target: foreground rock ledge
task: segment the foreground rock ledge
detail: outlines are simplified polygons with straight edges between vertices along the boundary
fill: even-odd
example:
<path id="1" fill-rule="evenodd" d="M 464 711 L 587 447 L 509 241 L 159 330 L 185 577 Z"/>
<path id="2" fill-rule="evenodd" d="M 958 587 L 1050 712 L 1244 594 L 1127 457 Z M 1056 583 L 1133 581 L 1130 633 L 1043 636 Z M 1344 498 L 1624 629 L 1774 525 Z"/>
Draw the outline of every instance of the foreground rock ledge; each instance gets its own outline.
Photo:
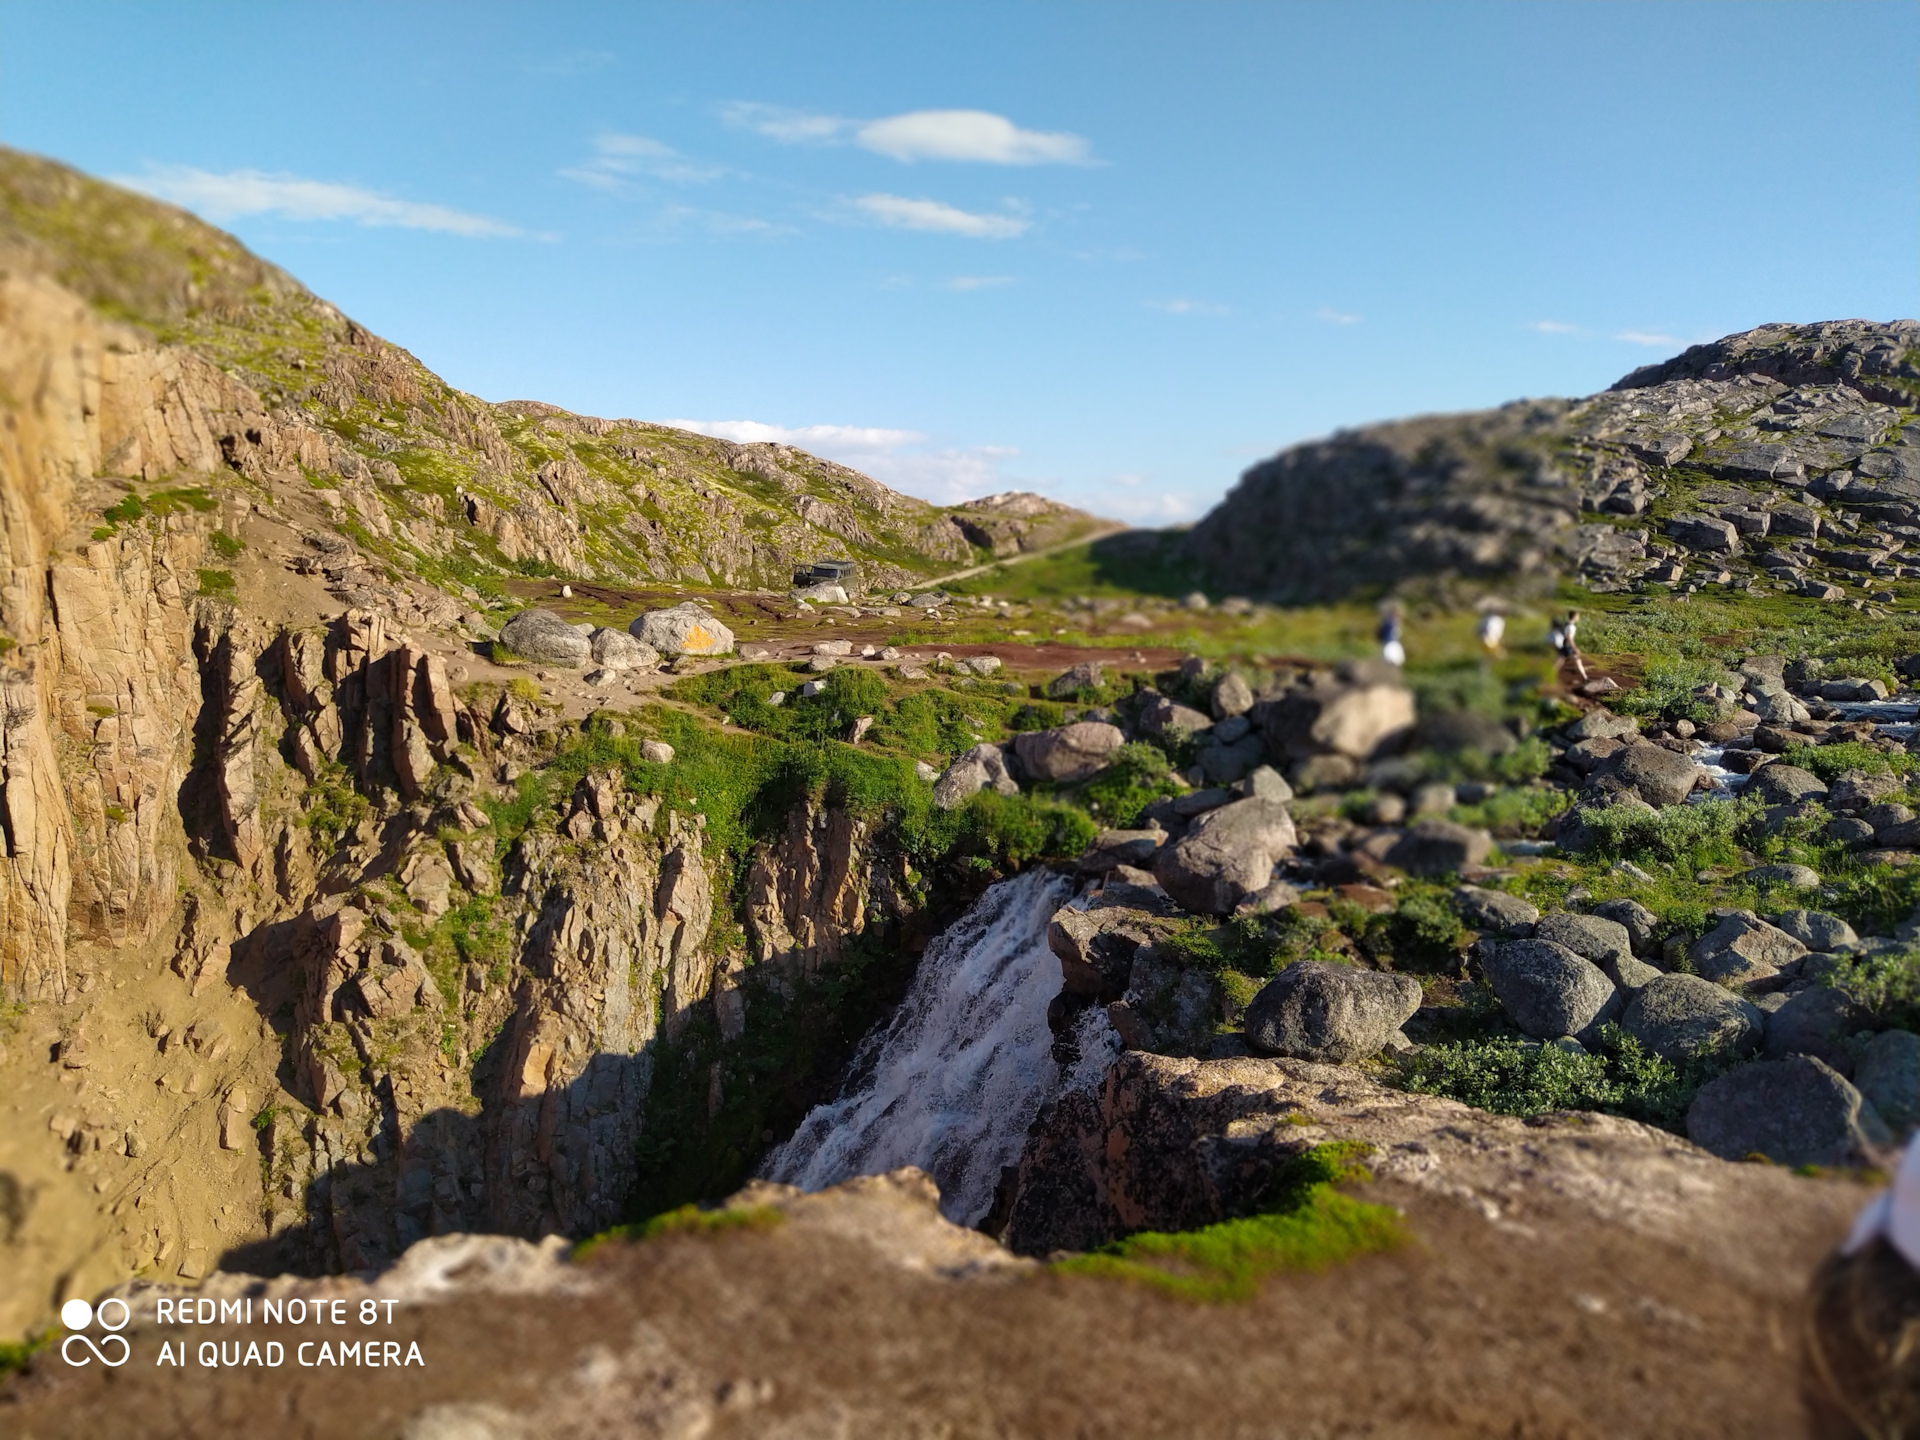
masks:
<path id="1" fill-rule="evenodd" d="M 1793 1325 L 1804 1281 L 1867 1195 L 1861 1186 L 1717 1160 L 1673 1136 L 1590 1114 L 1522 1122 L 1384 1088 L 1351 1069 L 1290 1060 L 1198 1062 L 1132 1054 L 1115 1065 L 1102 1092 L 1046 1116 L 1022 1169 L 1021 1224 L 1034 1214 L 1042 1172 L 1081 1187 L 1055 1196 L 1137 1224 L 1209 1217 L 1273 1145 L 1364 1138 L 1381 1147 L 1366 1197 L 1402 1208 L 1416 1243 L 1321 1273 L 1272 1276 L 1249 1303 L 1202 1307 L 1133 1285 L 1054 1272 L 939 1218 L 932 1182 L 910 1169 L 811 1195 L 756 1183 L 728 1203 L 779 1220 L 604 1246 L 575 1264 L 562 1243 L 460 1235 L 422 1241 L 381 1275 L 310 1280 L 212 1276 L 198 1294 L 279 1293 L 401 1300 L 391 1338 L 420 1345 L 428 1364 L 403 1370 L 161 1368 L 150 1363 L 162 1336 L 149 1325 L 132 1332 L 141 1363 L 107 1375 L 47 1361 L 0 1391 L 0 1432 L 30 1440 L 72 1436 L 224 1437 L 267 1416 L 302 1435 L 523 1440 L 611 1435 L 713 1437 L 849 1435 L 1196 1436 L 1271 1434 L 1437 1437 L 1500 1435 L 1761 1437 L 1803 1434 Z M 194 1342 L 269 1338 L 267 1326 L 175 1329 Z"/>

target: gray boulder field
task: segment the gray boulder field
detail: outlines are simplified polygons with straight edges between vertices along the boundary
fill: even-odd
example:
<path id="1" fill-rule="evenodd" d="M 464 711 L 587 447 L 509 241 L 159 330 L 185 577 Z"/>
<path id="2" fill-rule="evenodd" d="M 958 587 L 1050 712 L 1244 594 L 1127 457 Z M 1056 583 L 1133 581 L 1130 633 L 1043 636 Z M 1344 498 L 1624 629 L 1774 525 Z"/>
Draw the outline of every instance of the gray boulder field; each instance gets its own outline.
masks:
<path id="1" fill-rule="evenodd" d="M 1850 1083 L 1822 1061 L 1805 1055 L 1738 1066 L 1704 1085 L 1697 1094 L 1686 1117 L 1688 1138 L 1722 1159 L 1740 1160 L 1759 1155 L 1777 1164 L 1839 1166 L 1860 1159 L 1873 1147 L 1891 1139 L 1884 1122 Z"/>
<path id="2" fill-rule="evenodd" d="M 1300 961 L 1286 967 L 1258 993 L 1248 1007 L 1243 1028 L 1249 1043 L 1258 1053 L 1336 1064 L 1352 1063 L 1375 1055 L 1419 1008 L 1423 988 L 1415 977 L 1316 961 Z"/>
<path id="3" fill-rule="evenodd" d="M 1707 1054 L 1746 1055 L 1759 1045 L 1766 1019 L 1760 1008 L 1695 975 L 1661 974 L 1643 986 L 1627 1005 L 1620 1021 L 1623 1030 L 1660 1058 L 1676 1062 Z"/>
<path id="4" fill-rule="evenodd" d="M 590 640 L 573 626 L 550 612 L 536 608 L 521 611 L 502 625 L 499 642 L 518 656 L 540 663 L 577 667 L 591 656 Z"/>
<path id="5" fill-rule="evenodd" d="M 1617 1014 L 1621 1002 L 1615 986 L 1596 965 L 1557 943 L 1529 938 L 1500 945 L 1482 963 L 1488 979 L 1507 1016 L 1524 1032 L 1541 1040 L 1579 1034 Z"/>
<path id="6" fill-rule="evenodd" d="M 1275 864 L 1293 852 L 1296 841 L 1295 826 L 1285 804 L 1253 797 L 1224 805 L 1199 817 L 1181 839 L 1159 850 L 1154 871 L 1168 894 L 1187 908 L 1204 914 L 1229 915 L 1243 901 L 1267 888 Z"/>

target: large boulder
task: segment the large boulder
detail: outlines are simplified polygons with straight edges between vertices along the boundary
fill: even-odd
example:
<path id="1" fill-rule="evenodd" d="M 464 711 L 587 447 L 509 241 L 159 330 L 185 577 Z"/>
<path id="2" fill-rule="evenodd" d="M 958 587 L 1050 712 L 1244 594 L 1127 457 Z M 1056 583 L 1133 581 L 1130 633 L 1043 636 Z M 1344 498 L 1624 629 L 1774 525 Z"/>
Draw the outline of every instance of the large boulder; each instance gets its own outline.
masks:
<path id="1" fill-rule="evenodd" d="M 1013 741 L 1014 751 L 1027 776 L 1035 781 L 1070 782 L 1087 779 L 1106 766 L 1112 753 L 1124 743 L 1124 734 L 1117 726 L 1096 721 L 1083 721 L 1043 731 L 1020 733 Z"/>
<path id="2" fill-rule="evenodd" d="M 1757 918 L 1752 912 L 1738 911 L 1726 914 L 1714 928 L 1688 948 L 1688 959 L 1696 973 L 1710 981 L 1749 980 L 1773 975 L 1785 965 L 1807 953 L 1807 947 L 1791 935 Z"/>
<path id="3" fill-rule="evenodd" d="M 676 606 L 642 614 L 630 624 L 629 631 L 637 640 L 664 655 L 723 655 L 733 652 L 734 634 L 704 609 L 693 602 L 686 602 Z"/>
<path id="4" fill-rule="evenodd" d="M 1607 759 L 1598 769 L 1598 773 L 1612 776 L 1651 805 L 1660 808 L 1680 803 L 1695 789 L 1706 772 L 1694 761 L 1661 746 L 1647 742 L 1630 744 Z"/>
<path id="5" fill-rule="evenodd" d="M 1534 930 L 1534 937 L 1559 944 L 1599 966 L 1625 997 L 1629 997 L 1662 973 L 1635 957 L 1628 931 L 1618 922 L 1598 915 L 1558 912 L 1543 917 Z"/>
<path id="6" fill-rule="evenodd" d="M 1620 1024 L 1624 1031 L 1653 1053 L 1674 1063 L 1707 1054 L 1747 1055 L 1757 1046 L 1766 1020 L 1758 1007 L 1695 975 L 1662 974 L 1641 988 L 1626 1006 Z"/>
<path id="7" fill-rule="evenodd" d="M 1083 905 L 1062 907 L 1052 916 L 1047 933 L 1048 947 L 1060 963 L 1063 987 L 1068 993 L 1108 1002 L 1119 1000 L 1127 991 L 1137 951 L 1176 930 L 1183 920 L 1163 892 L 1148 886 L 1109 883 Z"/>
<path id="8" fill-rule="evenodd" d="M 590 651 L 593 661 L 602 668 L 617 671 L 650 671 L 660 664 L 661 654 L 651 646 L 642 643 L 626 632 L 602 626 L 593 632 L 590 638 Z"/>
<path id="9" fill-rule="evenodd" d="M 1180 704 L 1162 695 L 1154 694 L 1147 697 L 1139 707 L 1138 722 L 1142 730 L 1151 735 L 1190 735 L 1209 729 L 1214 723 L 1212 717 L 1203 712 Z"/>
<path id="10" fill-rule="evenodd" d="M 1487 832 L 1444 820 L 1430 819 L 1421 821 L 1409 828 L 1387 852 L 1385 862 L 1414 876 L 1429 877 L 1458 873 L 1465 869 L 1483 864 L 1492 850 L 1492 838 Z"/>
<path id="11" fill-rule="evenodd" d="M 1632 717 L 1619 715 L 1597 706 L 1568 726 L 1565 733 L 1574 742 L 1602 739 L 1623 739 L 1638 735 L 1638 721 Z"/>
<path id="12" fill-rule="evenodd" d="M 1888 1030 L 1872 1037 L 1863 1048 L 1852 1082 L 1898 1136 L 1904 1137 L 1920 1120 L 1920 1036 L 1908 1030 Z"/>
<path id="13" fill-rule="evenodd" d="M 1651 952 L 1659 925 L 1659 916 L 1632 898 L 1622 898 L 1594 905 L 1592 913 L 1620 924 L 1628 933 L 1632 949 L 1636 955 L 1644 956 Z"/>
<path id="14" fill-rule="evenodd" d="M 1094 660 L 1078 663 L 1050 680 L 1045 687 L 1048 697 L 1058 700 L 1071 698 L 1083 690 L 1098 690 L 1104 686 L 1104 673 L 1102 665 Z"/>
<path id="15" fill-rule="evenodd" d="M 1520 938 L 1530 936 L 1541 914 L 1538 908 L 1520 897 L 1501 891 L 1464 885 L 1454 891 L 1455 904 L 1463 922 L 1474 929 Z"/>
<path id="16" fill-rule="evenodd" d="M 1769 922 L 1813 951 L 1836 952 L 1857 947 L 1860 938 L 1850 925 L 1839 916 L 1818 910 L 1792 909 L 1769 917 Z"/>
<path id="17" fill-rule="evenodd" d="M 1853 1057 L 1846 1040 L 1860 1022 L 1859 1008 L 1844 989 L 1817 983 L 1793 994 L 1768 1017 L 1765 1052 L 1770 1059 L 1795 1054 L 1815 1056 L 1845 1075 L 1853 1069 Z"/>
<path id="18" fill-rule="evenodd" d="M 1840 1166 L 1856 1160 L 1889 1138 L 1883 1121 L 1845 1078 L 1821 1061 L 1805 1055 L 1738 1066 L 1704 1085 L 1694 1098 L 1687 1115 L 1688 1138 L 1723 1159 L 1738 1160 L 1756 1156 L 1790 1167 L 1805 1165 Z"/>
<path id="19" fill-rule="evenodd" d="M 578 667 L 591 656 L 591 646 L 588 637 L 553 613 L 536 608 L 521 611 L 503 624 L 499 636 L 500 642 L 518 656 L 539 663 Z"/>
<path id="20" fill-rule="evenodd" d="M 1077 859 L 1076 868 L 1083 873 L 1103 873 L 1117 866 L 1150 867 L 1156 852 L 1168 838 L 1165 831 L 1157 829 L 1110 829 L 1100 832 L 1092 846 Z"/>
<path id="21" fill-rule="evenodd" d="M 1201 815 L 1181 839 L 1159 850 L 1154 871 L 1167 893 L 1185 907 L 1200 913 L 1225 916 L 1268 885 L 1275 864 L 1293 852 L 1297 837 L 1291 815 L 1283 803 L 1251 797 L 1225 805 Z"/>
<path id="22" fill-rule="evenodd" d="M 933 799 L 942 810 L 956 808 L 984 788 L 992 788 L 1004 795 L 1018 794 L 1018 786 L 1009 773 L 1004 754 L 999 747 L 989 742 L 983 742 L 956 758 L 934 784 Z"/>
<path id="23" fill-rule="evenodd" d="M 1666 533 L 1688 549 L 1711 553 L 1738 554 L 1740 549 L 1738 530 L 1730 521 L 1695 513 L 1682 513 L 1674 516 L 1667 522 Z"/>
<path id="24" fill-rule="evenodd" d="M 1413 977 L 1323 962 L 1300 961 L 1286 967 L 1257 994 L 1246 1010 L 1244 1032 L 1251 1047 L 1259 1053 L 1338 1064 L 1353 1063 L 1376 1054 L 1422 1003 L 1422 985 Z"/>
<path id="25" fill-rule="evenodd" d="M 1487 978 L 1507 1015 L 1525 1033 L 1544 1040 L 1583 1033 L 1617 1014 L 1621 1002 L 1615 986 L 1596 965 L 1558 944 L 1530 938 L 1501 945 L 1482 961 Z"/>
<path id="26" fill-rule="evenodd" d="M 1354 685 L 1328 681 L 1294 688 L 1277 699 L 1254 706 L 1253 712 L 1272 752 L 1296 761 L 1321 752 L 1337 754 L 1364 761 L 1398 744 L 1412 732 L 1417 717 L 1413 693 L 1401 684 L 1377 680 Z"/>
<path id="27" fill-rule="evenodd" d="M 1767 804 L 1792 804 L 1804 799 L 1825 800 L 1829 788 L 1813 774 L 1801 768 L 1780 762 L 1774 762 L 1753 773 L 1746 788 L 1746 794 L 1758 797 Z"/>

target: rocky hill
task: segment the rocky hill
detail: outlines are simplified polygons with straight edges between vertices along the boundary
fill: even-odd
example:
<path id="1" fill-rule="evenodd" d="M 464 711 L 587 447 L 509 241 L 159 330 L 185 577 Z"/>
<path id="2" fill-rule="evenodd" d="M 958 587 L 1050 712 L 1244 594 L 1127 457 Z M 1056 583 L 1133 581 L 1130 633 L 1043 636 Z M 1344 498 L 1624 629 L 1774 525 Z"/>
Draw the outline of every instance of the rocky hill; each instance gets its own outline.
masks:
<path id="1" fill-rule="evenodd" d="M 1900 552 L 1920 538 L 1920 428 L 1912 427 L 1920 397 L 1920 322 L 1852 322 L 1762 326 L 1636 371 L 1602 394 L 1582 400 L 1519 401 L 1495 410 L 1366 426 L 1292 448 L 1248 470 L 1225 500 L 1193 529 L 1188 546 L 1219 590 L 1290 602 L 1321 601 L 1371 593 L 1539 592 L 1569 573 L 1602 592 L 1644 582 L 1789 589 L 1835 599 L 1864 580 L 1920 577 Z"/>

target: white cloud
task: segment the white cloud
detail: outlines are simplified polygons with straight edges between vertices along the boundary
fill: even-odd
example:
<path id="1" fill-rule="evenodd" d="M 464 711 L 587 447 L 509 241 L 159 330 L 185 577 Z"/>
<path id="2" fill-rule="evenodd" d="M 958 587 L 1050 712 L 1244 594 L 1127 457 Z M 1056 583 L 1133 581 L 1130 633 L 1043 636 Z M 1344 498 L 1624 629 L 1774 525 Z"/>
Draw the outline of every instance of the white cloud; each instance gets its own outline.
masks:
<path id="1" fill-rule="evenodd" d="M 1550 320 L 1538 320 L 1527 324 L 1525 328 L 1544 334 L 1573 334 L 1580 333 L 1580 327 L 1569 323 Z"/>
<path id="2" fill-rule="evenodd" d="M 1613 339 L 1637 345 L 1652 347 L 1682 347 L 1685 342 L 1675 337 L 1658 333 L 1634 331 L 1616 333 Z"/>
<path id="3" fill-rule="evenodd" d="M 714 235 L 731 236 L 748 235 L 770 238 L 789 236 L 800 233 L 795 227 L 758 218 L 705 209 L 676 203 L 663 205 L 652 220 L 653 227 L 661 232 L 696 228 Z"/>
<path id="4" fill-rule="evenodd" d="M 1018 237 L 1029 228 L 1029 222 L 1015 217 L 966 211 L 939 201 L 901 197 L 888 194 L 869 194 L 851 202 L 857 209 L 880 224 L 890 227 L 961 235 L 973 238 L 1006 239 Z"/>
<path id="5" fill-rule="evenodd" d="M 1089 507 L 1094 513 L 1137 522 L 1175 522 L 1193 515 L 1194 506 L 1187 496 L 1169 492 L 1147 495 L 1116 495 L 1109 491 Z"/>
<path id="6" fill-rule="evenodd" d="M 844 135 L 861 123 L 846 118 L 814 114 L 778 106 L 749 102 L 733 102 L 723 107 L 721 114 L 724 122 L 736 128 L 748 129 L 784 144 L 803 144 L 818 145 L 840 143 Z"/>
<path id="7" fill-rule="evenodd" d="M 739 443 L 777 443 L 791 445 L 833 458 L 842 453 L 883 452 L 928 438 L 910 430 L 819 424 L 791 428 L 752 420 L 725 420 L 713 421 L 676 418 L 654 423 Z"/>
<path id="8" fill-rule="evenodd" d="M 1012 447 L 986 446 L 925 450 L 926 434 L 902 429 L 821 424 L 791 427 L 750 420 L 709 421 L 678 418 L 655 423 L 744 444 L 769 442 L 788 444 L 859 469 L 895 489 L 938 504 L 954 504 L 1009 488 L 1012 483 L 1000 468 L 1020 452 Z"/>
<path id="9" fill-rule="evenodd" d="M 960 291 L 967 291 L 1005 286 L 1015 282 L 1015 276 L 955 276 L 945 282 L 945 288 Z"/>
<path id="10" fill-rule="evenodd" d="M 1151 300 L 1144 303 L 1149 307 L 1169 314 L 1180 315 L 1198 315 L 1223 316 L 1229 313 L 1227 307 L 1207 302 L 1184 298 L 1178 298 L 1164 301 Z"/>
<path id="11" fill-rule="evenodd" d="M 871 151 L 908 164 L 924 159 L 1009 165 L 1084 164 L 1089 160 L 1087 141 L 1068 132 L 1025 131 L 1003 116 L 975 110 L 939 110 L 913 112 L 866 123 L 855 132 L 856 143 Z"/>
<path id="12" fill-rule="evenodd" d="M 852 144 L 903 163 L 932 160 L 1009 165 L 1092 164 L 1087 140 L 1070 132 L 1044 132 L 1023 129 L 1002 115 L 976 110 L 931 110 L 910 112 L 874 120 L 861 120 L 751 102 L 733 102 L 722 109 L 722 119 L 731 125 L 758 133 L 784 144 L 823 145 Z"/>
<path id="13" fill-rule="evenodd" d="M 1313 317 L 1321 322 L 1343 326 L 1357 325 L 1363 322 L 1363 317 L 1357 314 L 1347 313 L 1323 306 L 1315 311 Z"/>
<path id="14" fill-rule="evenodd" d="M 214 173 L 187 166 L 151 166 L 143 176 L 112 178 L 129 188 L 178 204 L 220 224 L 248 215 L 278 215 L 291 220 L 346 221 L 367 226 L 418 229 L 471 237 L 515 237 L 525 232 L 510 224 L 435 204 L 394 199 L 360 187 L 253 170 Z"/>
<path id="15" fill-rule="evenodd" d="M 620 190 L 632 179 L 642 177 L 677 183 L 701 183 L 720 178 L 726 171 L 721 167 L 692 161 L 664 143 L 647 137 L 607 132 L 594 138 L 594 154 L 586 160 L 558 171 L 561 176 L 603 190 Z"/>

